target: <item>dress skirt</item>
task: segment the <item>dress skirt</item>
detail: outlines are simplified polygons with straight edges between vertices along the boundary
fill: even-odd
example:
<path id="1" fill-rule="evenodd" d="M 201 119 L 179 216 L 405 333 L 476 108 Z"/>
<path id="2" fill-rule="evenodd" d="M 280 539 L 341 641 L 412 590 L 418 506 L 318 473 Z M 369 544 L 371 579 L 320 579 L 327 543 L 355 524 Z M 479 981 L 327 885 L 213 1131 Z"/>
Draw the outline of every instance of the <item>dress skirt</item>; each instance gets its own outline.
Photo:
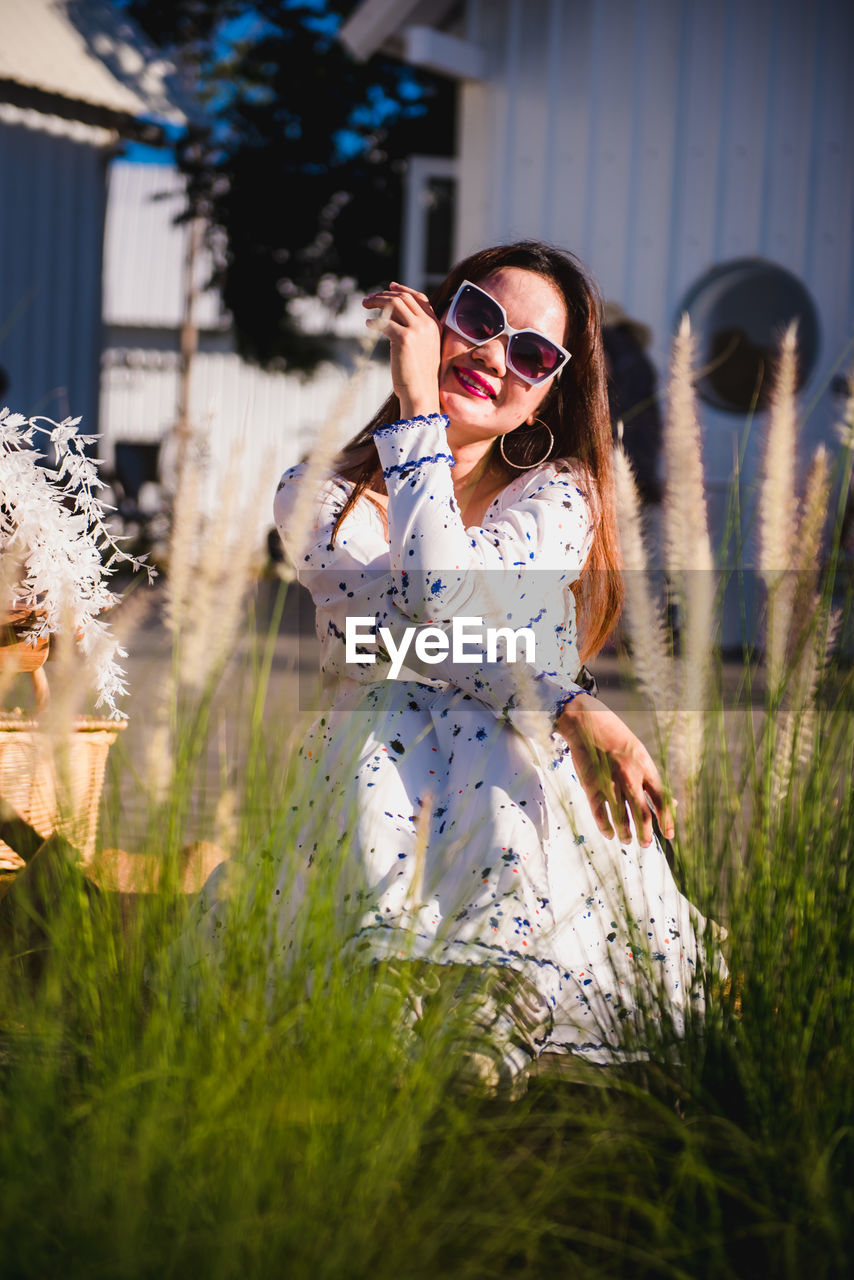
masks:
<path id="1" fill-rule="evenodd" d="M 301 834 L 296 858 L 318 877 L 333 863 L 337 894 L 350 913 L 352 949 L 363 961 L 412 960 L 513 971 L 535 1016 L 536 1034 L 527 1038 L 530 1053 L 564 1049 L 601 1065 L 637 1056 L 631 1041 L 646 1018 L 666 1018 L 676 1035 L 683 1034 L 686 1017 L 703 1007 L 702 918 L 678 889 L 660 844 L 623 843 L 600 833 L 564 742 L 556 733 L 546 748 L 489 715 L 477 700 L 453 688 L 437 689 L 415 681 L 392 681 L 351 692 L 313 725 L 301 750 L 296 795 L 315 797 L 316 814 Z M 293 919 L 292 865 L 288 865 L 276 894 L 278 909 Z"/>

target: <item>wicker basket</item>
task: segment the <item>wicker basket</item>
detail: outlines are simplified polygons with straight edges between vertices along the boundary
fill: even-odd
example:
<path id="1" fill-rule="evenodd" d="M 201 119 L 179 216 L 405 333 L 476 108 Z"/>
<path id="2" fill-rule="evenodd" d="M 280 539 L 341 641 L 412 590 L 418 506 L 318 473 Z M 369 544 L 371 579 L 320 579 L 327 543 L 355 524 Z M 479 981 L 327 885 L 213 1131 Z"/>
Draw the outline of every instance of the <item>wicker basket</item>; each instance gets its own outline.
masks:
<path id="1" fill-rule="evenodd" d="M 108 751 L 126 723 L 91 717 L 80 717 L 65 741 L 59 742 L 40 730 L 37 723 L 19 713 L 0 714 L 0 793 L 35 830 L 45 837 L 59 830 L 78 849 L 84 861 L 90 860 L 95 853 L 99 808 Z M 7 845 L 0 840 L 0 858 L 10 866 L 17 860 Z"/>
<path id="2" fill-rule="evenodd" d="M 94 717 L 78 717 L 71 732 L 59 739 L 41 730 L 38 722 L 22 711 L 0 712 L 0 795 L 45 839 L 58 830 L 78 849 L 84 861 L 90 860 L 95 852 L 99 808 L 108 751 L 126 722 Z M 49 696 L 48 683 L 42 668 L 50 650 L 47 636 L 33 646 L 19 638 L 37 621 L 35 615 L 19 609 L 0 615 L 0 672 L 13 678 L 27 672 L 33 684 L 37 708 L 46 706 Z M 13 868 L 22 862 L 10 847 L 0 839 L 0 864 Z"/>

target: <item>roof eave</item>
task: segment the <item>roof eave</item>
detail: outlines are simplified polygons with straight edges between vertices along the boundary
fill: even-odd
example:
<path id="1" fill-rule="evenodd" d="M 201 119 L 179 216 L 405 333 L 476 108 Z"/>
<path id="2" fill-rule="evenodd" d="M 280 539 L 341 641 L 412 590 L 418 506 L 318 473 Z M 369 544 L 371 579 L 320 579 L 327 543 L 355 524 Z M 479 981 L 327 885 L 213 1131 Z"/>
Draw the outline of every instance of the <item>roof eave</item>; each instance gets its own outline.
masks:
<path id="1" fill-rule="evenodd" d="M 417 6 L 418 0 L 363 0 L 338 30 L 338 38 L 357 61 L 365 61 L 376 52 L 385 46 L 386 42 L 395 35 Z"/>
<path id="2" fill-rule="evenodd" d="M 169 140 L 164 125 L 138 118 L 130 114 L 65 96 L 33 86 L 6 79 L 0 79 L 0 101 L 19 107 L 97 127 L 113 130 L 122 138 L 156 147 L 168 145 Z"/>
<path id="3" fill-rule="evenodd" d="M 441 29 L 438 20 L 447 8 L 447 4 L 425 4 L 423 0 L 363 0 L 339 31 L 338 38 L 357 60 L 364 61 L 379 51 L 412 65 L 458 80 L 481 80 L 486 75 L 486 52 L 478 45 Z"/>
<path id="4" fill-rule="evenodd" d="M 482 47 L 472 42 L 437 30 L 429 26 L 414 25 L 404 27 L 400 33 L 400 52 L 396 55 L 412 66 L 420 67 L 455 80 L 483 80 L 486 76 L 486 53 Z"/>

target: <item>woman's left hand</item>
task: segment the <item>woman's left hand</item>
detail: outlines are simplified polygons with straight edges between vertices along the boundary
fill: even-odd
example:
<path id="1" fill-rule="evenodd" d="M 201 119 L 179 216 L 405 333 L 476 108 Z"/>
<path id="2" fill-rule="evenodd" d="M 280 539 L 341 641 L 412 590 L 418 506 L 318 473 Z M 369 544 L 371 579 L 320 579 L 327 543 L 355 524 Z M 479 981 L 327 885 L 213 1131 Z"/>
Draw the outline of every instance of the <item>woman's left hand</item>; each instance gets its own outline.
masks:
<path id="1" fill-rule="evenodd" d="M 628 814 L 632 815 L 641 845 L 647 847 L 653 840 L 652 814 L 656 815 L 665 837 L 671 839 L 675 831 L 672 812 L 665 798 L 661 777 L 647 749 L 619 717 L 599 700 L 586 696 L 578 696 L 564 706 L 556 727 L 569 745 L 578 777 L 588 797 L 597 824 L 605 836 L 614 837 L 614 826 L 621 840 L 627 842 L 632 838 Z"/>
<path id="2" fill-rule="evenodd" d="M 363 299 L 363 307 L 381 309 L 383 315 L 367 320 L 367 326 L 381 332 L 389 339 L 391 350 L 391 371 L 394 390 L 400 402 L 402 416 L 406 418 L 439 413 L 438 377 L 441 348 L 441 326 L 425 294 L 392 281 L 388 288 L 369 295 Z"/>

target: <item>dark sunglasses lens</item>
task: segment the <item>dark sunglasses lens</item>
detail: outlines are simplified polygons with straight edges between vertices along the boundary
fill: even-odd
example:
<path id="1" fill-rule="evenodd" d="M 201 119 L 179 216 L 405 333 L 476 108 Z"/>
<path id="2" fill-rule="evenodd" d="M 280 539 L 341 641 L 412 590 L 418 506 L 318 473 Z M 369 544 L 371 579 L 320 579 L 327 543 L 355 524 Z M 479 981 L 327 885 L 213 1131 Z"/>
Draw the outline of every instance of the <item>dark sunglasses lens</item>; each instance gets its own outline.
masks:
<path id="1" fill-rule="evenodd" d="M 487 341 L 503 330 L 504 324 L 500 309 L 492 300 L 479 291 L 467 286 L 463 291 L 457 301 L 453 316 L 455 323 L 462 332 L 473 341 L 479 343 Z"/>
<path id="2" fill-rule="evenodd" d="M 547 339 L 531 334 L 516 334 L 509 340 L 508 357 L 513 366 L 522 376 L 535 380 L 541 380 L 551 375 L 562 361 L 562 355 L 558 348 Z"/>

